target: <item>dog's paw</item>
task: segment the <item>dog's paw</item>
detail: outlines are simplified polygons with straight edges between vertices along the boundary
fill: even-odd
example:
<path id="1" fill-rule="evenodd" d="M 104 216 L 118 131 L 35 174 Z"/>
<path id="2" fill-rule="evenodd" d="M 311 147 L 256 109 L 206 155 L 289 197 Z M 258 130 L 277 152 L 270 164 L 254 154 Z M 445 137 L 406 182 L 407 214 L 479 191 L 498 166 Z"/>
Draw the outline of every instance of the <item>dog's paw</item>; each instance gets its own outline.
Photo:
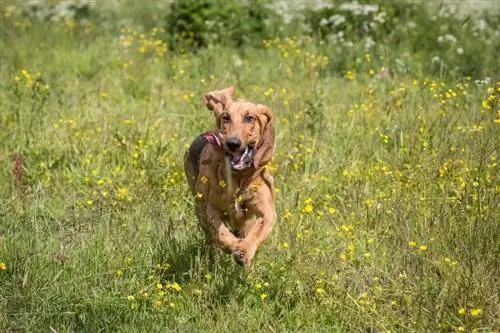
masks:
<path id="1" fill-rule="evenodd" d="M 233 253 L 233 258 L 236 263 L 241 266 L 245 266 L 247 265 L 247 261 L 244 252 L 240 250 L 235 250 Z"/>
<path id="2" fill-rule="evenodd" d="M 248 248 L 244 247 L 242 243 L 241 245 L 236 247 L 236 248 L 233 252 L 233 258 L 238 265 L 248 267 L 251 263 L 255 255 L 256 250 L 252 247 Z"/>

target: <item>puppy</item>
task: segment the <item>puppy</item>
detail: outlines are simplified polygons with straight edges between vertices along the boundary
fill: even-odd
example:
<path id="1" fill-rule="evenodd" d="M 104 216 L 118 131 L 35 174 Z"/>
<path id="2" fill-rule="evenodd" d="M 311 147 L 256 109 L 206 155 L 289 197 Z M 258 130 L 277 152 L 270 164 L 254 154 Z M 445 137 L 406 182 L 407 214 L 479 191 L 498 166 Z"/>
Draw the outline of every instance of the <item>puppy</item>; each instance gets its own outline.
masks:
<path id="1" fill-rule="evenodd" d="M 206 244 L 214 248 L 219 248 L 227 253 L 232 253 L 237 263 L 247 266 L 251 264 L 258 248 L 270 234 L 276 222 L 275 193 L 273 176 L 265 169 L 272 157 L 275 146 L 275 140 L 273 120 L 274 114 L 267 106 L 242 100 L 233 100 L 234 86 L 224 89 L 206 93 L 203 100 L 207 108 L 213 112 L 216 125 L 214 130 L 200 135 L 194 140 L 185 155 L 184 166 L 188 184 L 195 201 L 196 216 L 205 235 Z"/>

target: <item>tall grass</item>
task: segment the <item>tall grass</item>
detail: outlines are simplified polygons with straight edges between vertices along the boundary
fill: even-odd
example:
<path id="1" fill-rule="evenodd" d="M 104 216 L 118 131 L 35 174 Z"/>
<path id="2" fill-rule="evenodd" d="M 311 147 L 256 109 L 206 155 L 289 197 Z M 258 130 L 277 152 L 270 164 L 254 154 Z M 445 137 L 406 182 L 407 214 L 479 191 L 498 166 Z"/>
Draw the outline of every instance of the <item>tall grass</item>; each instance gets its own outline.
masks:
<path id="1" fill-rule="evenodd" d="M 218 43 L 193 52 L 167 49 L 160 13 L 117 6 L 110 20 L 39 22 L 22 15 L 18 5 L 2 8 L 0 95 L 0 256 L 0 330 L 8 332 L 145 332 L 149 331 L 408 332 L 496 332 L 499 328 L 499 241 L 498 128 L 500 120 L 498 66 L 493 60 L 497 41 L 463 33 L 461 41 L 484 52 L 479 72 L 435 71 L 424 60 L 433 50 L 405 54 L 405 41 L 388 39 L 378 50 L 349 49 L 309 36 L 267 39 L 259 46 L 230 47 Z M 202 93 L 234 84 L 238 96 L 268 104 L 277 115 L 278 150 L 270 167 L 277 182 L 279 220 L 275 230 L 259 252 L 253 269 L 244 271 L 223 254 L 217 267 L 209 267 L 181 167 L 186 146 L 200 132 L 212 128 L 213 120 L 201 103 Z M 448 53 L 446 68 L 467 67 L 459 52 Z M 136 23 L 151 15 L 149 26 Z"/>

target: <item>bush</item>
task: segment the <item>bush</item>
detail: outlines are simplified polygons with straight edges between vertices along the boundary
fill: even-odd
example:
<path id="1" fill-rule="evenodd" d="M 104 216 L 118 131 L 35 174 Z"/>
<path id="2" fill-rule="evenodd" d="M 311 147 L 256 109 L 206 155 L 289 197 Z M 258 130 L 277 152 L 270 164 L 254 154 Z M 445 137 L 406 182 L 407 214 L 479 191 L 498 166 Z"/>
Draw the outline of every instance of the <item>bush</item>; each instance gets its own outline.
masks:
<path id="1" fill-rule="evenodd" d="M 166 19 L 166 26 L 171 47 L 187 45 L 196 48 L 203 47 L 213 43 L 225 43 L 240 46 L 244 44 L 260 44 L 262 40 L 276 35 L 277 31 L 281 25 L 280 19 L 264 2 L 257 0 L 242 1 L 236 0 L 177 0 L 172 3 L 170 12 Z"/>
<path id="2" fill-rule="evenodd" d="M 406 1 L 385 3 L 381 5 L 354 1 L 328 5 L 318 9 L 306 8 L 303 12 L 304 24 L 309 26 L 312 35 L 328 47 L 338 61 L 337 69 L 356 68 L 360 62 L 356 59 L 362 57 L 364 53 L 370 53 L 382 63 L 391 64 L 397 63 L 404 75 L 410 72 L 424 72 L 441 76 L 447 73 L 454 75 L 469 75 L 475 77 L 498 74 L 500 69 L 494 51 L 500 47 L 499 39 L 494 37 L 500 32 L 497 28 L 500 21 L 500 16 L 494 11 L 475 17 L 469 13 L 465 15 L 449 8 L 433 6 L 428 3 L 412 2 Z M 411 57 L 413 67 L 407 63 Z M 391 72 L 396 69 L 392 65 Z"/>

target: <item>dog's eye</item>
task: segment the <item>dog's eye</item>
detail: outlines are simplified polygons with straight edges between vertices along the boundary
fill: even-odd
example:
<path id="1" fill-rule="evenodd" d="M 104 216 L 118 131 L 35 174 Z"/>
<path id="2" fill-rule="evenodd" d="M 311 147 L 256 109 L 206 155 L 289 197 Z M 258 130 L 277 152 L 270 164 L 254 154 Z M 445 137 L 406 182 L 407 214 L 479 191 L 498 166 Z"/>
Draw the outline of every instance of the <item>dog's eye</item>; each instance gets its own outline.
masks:
<path id="1" fill-rule="evenodd" d="M 247 115 L 246 117 L 245 115 L 244 122 L 247 123 L 253 123 L 254 119 L 254 117 L 249 115 Z"/>
<path id="2" fill-rule="evenodd" d="M 222 122 L 226 124 L 230 122 L 230 116 L 226 113 L 222 115 Z"/>

